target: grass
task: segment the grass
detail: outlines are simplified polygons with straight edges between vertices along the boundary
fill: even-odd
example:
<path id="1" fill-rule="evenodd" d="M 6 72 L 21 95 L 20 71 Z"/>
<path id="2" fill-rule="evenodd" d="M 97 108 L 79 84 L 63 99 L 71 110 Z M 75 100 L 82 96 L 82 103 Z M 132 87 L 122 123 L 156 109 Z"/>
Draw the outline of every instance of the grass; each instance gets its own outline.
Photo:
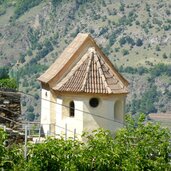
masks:
<path id="1" fill-rule="evenodd" d="M 0 26 L 5 26 L 3 25 L 9 24 L 10 17 L 14 14 L 14 7 L 12 6 L 8 8 L 7 9 L 5 14 L 0 16 Z"/>

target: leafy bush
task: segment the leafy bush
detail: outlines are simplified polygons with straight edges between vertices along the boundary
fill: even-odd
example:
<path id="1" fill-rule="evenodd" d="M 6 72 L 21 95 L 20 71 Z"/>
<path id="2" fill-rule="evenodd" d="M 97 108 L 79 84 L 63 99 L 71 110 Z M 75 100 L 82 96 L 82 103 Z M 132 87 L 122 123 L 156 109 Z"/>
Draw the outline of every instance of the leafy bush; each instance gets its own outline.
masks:
<path id="1" fill-rule="evenodd" d="M 169 25 L 164 25 L 163 27 L 165 31 L 171 30 L 171 24 L 167 24 Z"/>
<path id="2" fill-rule="evenodd" d="M 170 137 L 170 133 L 167 129 L 161 128 L 159 124 L 154 124 L 150 122 L 146 122 L 145 116 L 141 114 L 139 118 L 134 118 L 130 115 L 128 115 L 126 119 L 126 127 L 116 133 L 116 147 L 119 158 L 118 161 L 119 161 L 118 166 L 120 166 L 121 167 L 117 170 L 156 170 L 160 171 L 165 170 L 170 170 L 169 158 L 170 148 L 169 141 Z"/>
<path id="3" fill-rule="evenodd" d="M 136 42 L 136 46 L 142 46 L 143 44 L 143 42 L 139 37 Z"/>
<path id="4" fill-rule="evenodd" d="M 127 114 L 124 127 L 116 132 L 114 136 L 110 131 L 105 131 L 101 129 L 96 130 L 88 134 L 84 134 L 83 138 L 87 141 L 83 142 L 69 139 L 69 140 L 49 138 L 42 143 L 29 145 L 29 150 L 27 160 L 24 160 L 21 146 L 5 148 L 3 141 L 6 139 L 4 132 L 0 130 L 0 165 L 3 170 L 37 171 L 44 170 L 44 171 L 51 170 L 51 171 L 62 170 L 66 171 L 71 170 L 75 171 L 80 170 L 105 170 L 103 171 L 112 170 L 110 171 L 118 170 L 122 171 L 129 170 L 135 170 L 139 171 L 146 170 L 155 170 L 162 171 L 171 169 L 169 155 L 171 151 L 170 142 L 169 142 L 171 137 L 168 129 L 163 128 L 158 124 L 147 122 L 145 115 L 142 114 L 138 117 L 133 117 Z"/>
<path id="5" fill-rule="evenodd" d="M 49 139 L 44 142 L 46 143 L 32 145 L 29 153 L 27 165 L 27 170 L 49 170 L 53 171 L 60 170 L 112 170 L 118 170 L 122 171 L 127 170 L 157 170 L 161 171 L 170 169 L 169 159 L 170 147 L 169 142 L 170 138 L 170 134 L 168 130 L 164 128 L 161 128 L 159 124 L 154 124 L 150 122 L 145 123 L 146 120 L 145 115 L 140 115 L 140 117 L 132 117 L 131 115 L 127 115 L 126 119 L 126 123 L 125 127 L 120 130 L 116 132 L 115 139 L 110 132 L 99 129 L 90 134 L 85 134 L 84 137 L 87 141 L 83 143 L 78 141 L 59 139 Z"/>
<path id="6" fill-rule="evenodd" d="M 152 69 L 151 67 L 150 74 L 153 79 L 154 78 L 165 74 L 166 75 L 171 76 L 171 65 L 167 65 L 160 63 L 162 64 L 159 64 L 155 65 Z"/>
<path id="7" fill-rule="evenodd" d="M 32 65 L 37 63 L 39 60 L 43 58 L 49 53 L 53 50 L 53 46 L 51 42 L 49 40 L 45 40 L 43 49 L 39 51 L 35 57 L 36 58 L 32 58 L 29 63 Z"/>
<path id="8" fill-rule="evenodd" d="M 155 102 L 157 102 L 159 98 L 160 94 L 157 90 L 157 87 L 155 86 L 150 87 L 147 91 L 146 89 L 146 91 L 142 96 L 140 105 L 139 110 L 140 112 L 147 113 L 147 114 L 150 113 L 156 113 L 157 111 L 157 109 L 155 107 Z"/>
<path id="9" fill-rule="evenodd" d="M 130 54 L 128 53 L 130 52 L 126 49 L 123 49 L 122 52 L 123 56 Z"/>
<path id="10" fill-rule="evenodd" d="M 137 71 L 139 75 L 143 75 L 143 74 L 148 72 L 148 69 L 142 66 L 141 66 L 137 68 Z"/>
<path id="11" fill-rule="evenodd" d="M 156 51 L 161 51 L 161 50 L 159 45 L 156 45 L 156 49 L 155 47 Z"/>
<path id="12" fill-rule="evenodd" d="M 31 112 L 28 112 L 27 115 L 27 120 L 30 121 L 34 121 L 35 117 L 35 114 Z"/>
<path id="13" fill-rule="evenodd" d="M 0 88 L 9 89 L 17 89 L 18 85 L 17 87 L 17 83 L 15 79 L 9 78 L 5 78 L 7 79 L 0 79 Z"/>
<path id="14" fill-rule="evenodd" d="M 29 112 L 33 112 L 34 111 L 34 107 L 31 105 L 30 104 L 27 108 L 28 113 Z"/>
<path id="15" fill-rule="evenodd" d="M 22 106 L 26 106 L 26 101 L 22 101 Z"/>
<path id="16" fill-rule="evenodd" d="M 39 46 L 40 46 L 38 42 L 39 38 L 39 31 L 37 30 L 32 29 L 34 28 L 29 27 L 28 30 L 28 37 L 31 44 L 31 48 L 34 49 Z M 31 51 L 30 55 L 32 53 Z"/>
<path id="17" fill-rule="evenodd" d="M 132 74 L 136 74 L 137 72 L 137 68 L 134 68 L 130 66 L 128 66 L 124 68 L 123 67 L 122 65 L 119 69 L 120 72 L 124 72 Z"/>
<path id="18" fill-rule="evenodd" d="M 6 8 L 4 6 L 0 5 L 0 16 L 5 14 L 6 12 Z"/>
<path id="19" fill-rule="evenodd" d="M 126 39 L 127 38 L 123 37 L 119 40 L 120 46 L 121 46 L 125 44 L 126 44 Z"/>
<path id="20" fill-rule="evenodd" d="M 119 42 L 121 46 L 127 43 L 133 46 L 135 45 L 135 43 L 133 39 L 129 36 L 124 36 L 126 37 L 122 37 L 119 41 Z"/>
<path id="21" fill-rule="evenodd" d="M 52 6 L 55 7 L 62 1 L 59 0 L 51 0 Z"/>
<path id="22" fill-rule="evenodd" d="M 109 37 L 109 46 L 111 46 L 115 43 L 116 39 L 122 31 L 122 29 L 116 29 L 116 30 L 112 32 L 112 33 Z"/>
<path id="23" fill-rule="evenodd" d="M 38 93 L 35 93 L 34 98 L 37 100 L 40 98 Z"/>
<path id="24" fill-rule="evenodd" d="M 120 4 L 119 10 L 121 11 L 124 11 L 125 4 L 121 3 Z"/>
<path id="25" fill-rule="evenodd" d="M 157 87 L 155 86 L 153 86 L 149 88 L 141 95 L 143 96 L 138 98 L 140 99 L 134 98 L 131 102 L 131 104 L 129 104 L 127 109 L 129 113 L 130 112 L 133 113 L 133 114 L 141 112 L 148 114 L 151 113 L 156 113 L 157 111 L 156 106 L 155 108 L 155 103 L 158 102 L 159 97 L 161 92 L 157 91 Z"/>
<path id="26" fill-rule="evenodd" d="M 167 53 L 163 53 L 162 57 L 165 59 L 167 59 L 168 58 L 166 54 Z"/>
<path id="27" fill-rule="evenodd" d="M 22 65 L 25 61 L 25 55 L 24 54 L 20 54 L 19 60 L 21 64 L 22 62 Z"/>
<path id="28" fill-rule="evenodd" d="M 18 76 L 21 77 L 22 77 L 26 75 L 30 76 L 34 74 L 40 73 L 48 68 L 46 67 L 48 66 L 38 64 L 34 64 L 30 65 L 29 64 L 25 65 L 25 67 L 19 69 L 18 72 Z M 23 84 L 25 85 L 24 86 L 28 87 L 26 86 L 28 86 L 28 82 L 27 82 Z M 12 74 L 15 75 L 15 74 L 16 73 Z M 12 72 L 14 72 L 13 70 Z"/>
<path id="29" fill-rule="evenodd" d="M 19 146 L 13 145 L 6 147 L 7 144 L 8 146 L 8 142 L 9 142 L 7 138 L 8 138 L 6 133 L 0 128 L 0 167 L 1 169 L 6 171 L 7 170 L 13 170 L 15 166 L 21 165 L 19 166 L 23 165 L 24 161 L 22 148 L 18 145 Z M 20 170 L 19 168 L 18 170 Z"/>

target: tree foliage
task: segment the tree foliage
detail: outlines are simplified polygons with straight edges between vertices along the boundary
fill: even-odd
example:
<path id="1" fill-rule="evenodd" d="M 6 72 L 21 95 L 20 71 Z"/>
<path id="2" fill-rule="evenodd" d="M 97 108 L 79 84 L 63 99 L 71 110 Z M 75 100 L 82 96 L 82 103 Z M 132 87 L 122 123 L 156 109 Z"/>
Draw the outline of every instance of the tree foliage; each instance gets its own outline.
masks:
<path id="1" fill-rule="evenodd" d="M 20 166 L 24 164 L 23 151 L 21 147 L 22 146 L 16 145 L 14 144 L 10 146 L 6 146 L 6 145 L 8 141 L 8 137 L 6 133 L 0 128 L 0 168 L 5 171 L 10 171 L 11 169 L 11 171 L 15 170 L 14 168 L 18 169 L 17 168 L 19 164 Z"/>
<path id="2" fill-rule="evenodd" d="M 19 0 L 17 1 L 16 2 L 16 6 L 14 18 L 17 19 L 23 14 L 31 8 L 37 5 L 41 2 L 43 1 L 41 0 Z"/>
<path id="3" fill-rule="evenodd" d="M 161 63 L 156 65 L 150 70 L 150 74 L 152 78 L 157 77 L 163 75 L 171 76 L 171 66 L 170 65 L 166 65 Z"/>
<path id="4" fill-rule="evenodd" d="M 142 41 L 139 37 L 136 42 L 136 46 L 142 46 L 143 44 L 143 39 Z"/>
<path id="5" fill-rule="evenodd" d="M 9 68 L 7 67 L 1 67 L 0 70 L 0 88 L 7 89 L 16 89 L 18 87 L 17 84 L 16 80 L 14 78 L 10 78 L 9 75 Z"/>
<path id="6" fill-rule="evenodd" d="M 103 170 L 128 171 L 137 170 L 135 171 L 149 170 L 153 171 L 158 170 L 158 171 L 169 170 L 171 169 L 169 154 L 171 151 L 170 143 L 169 141 L 171 137 L 168 129 L 162 128 L 159 124 L 155 124 L 151 122 L 146 121 L 145 115 L 141 115 L 138 117 L 133 117 L 127 114 L 125 127 L 113 134 L 109 131 L 104 131 L 103 129 L 99 129 L 92 132 L 83 136 L 84 142 L 81 142 L 77 140 L 70 140 L 72 139 L 64 140 L 63 138 L 59 139 L 49 138 L 43 143 L 30 145 L 27 160 L 24 161 L 22 154 L 22 150 L 15 148 L 9 148 L 10 150 L 2 145 L 5 139 L 5 135 L 0 132 L 0 151 L 1 149 L 0 157 L 1 167 L 9 170 L 13 167 L 14 170 L 33 171 L 31 170 L 38 171 L 42 170 L 44 171 L 49 170 L 53 171 L 60 170 L 68 171 L 69 170 L 75 171 L 82 170 L 95 170 L 99 171 Z M 10 165 L 4 165 L 4 162 L 10 163 Z"/>
<path id="7" fill-rule="evenodd" d="M 0 79 L 9 78 L 8 72 L 9 74 L 9 68 L 7 67 L 1 67 L 0 70 Z"/>
<path id="8" fill-rule="evenodd" d="M 11 78 L 8 78 L 4 79 L 0 79 L 0 88 L 9 89 L 17 89 L 18 85 L 17 87 L 17 83 L 15 79 Z"/>
<path id="9" fill-rule="evenodd" d="M 169 162 L 169 158 L 168 154 L 170 153 L 170 142 L 169 144 L 170 135 L 169 131 L 167 129 L 161 128 L 159 124 L 154 124 L 150 122 L 146 122 L 145 115 L 141 115 L 137 120 L 129 115 L 127 117 L 127 122 L 126 127 L 121 130 L 117 133 L 116 138 L 115 138 L 118 144 L 118 153 L 121 158 L 120 157 L 120 162 L 121 170 L 159 170 L 169 170 L 170 167 Z"/>
<path id="10" fill-rule="evenodd" d="M 55 7 L 62 1 L 59 0 L 51 0 L 52 6 Z"/>
<path id="11" fill-rule="evenodd" d="M 161 92 L 157 91 L 157 87 L 156 86 L 152 86 L 150 87 L 143 93 L 141 98 L 139 99 L 136 98 L 132 100 L 131 104 L 130 105 L 129 107 L 128 105 L 128 111 L 129 111 L 134 114 L 137 113 L 142 112 L 147 114 L 152 113 L 156 113 L 157 111 L 156 106 L 155 108 L 155 103 L 158 102 L 160 94 L 160 93 Z"/>

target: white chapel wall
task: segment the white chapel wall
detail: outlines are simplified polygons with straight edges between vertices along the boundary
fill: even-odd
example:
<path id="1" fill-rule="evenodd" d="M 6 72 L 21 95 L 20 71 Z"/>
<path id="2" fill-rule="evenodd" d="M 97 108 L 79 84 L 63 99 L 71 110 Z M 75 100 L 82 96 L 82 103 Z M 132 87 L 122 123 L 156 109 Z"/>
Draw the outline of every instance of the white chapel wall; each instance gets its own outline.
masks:
<path id="1" fill-rule="evenodd" d="M 125 100 L 124 96 L 114 95 L 116 96 L 110 97 L 101 97 L 97 97 L 99 100 L 99 106 L 98 106 L 94 108 L 90 106 L 89 101 L 92 98 L 90 97 L 84 100 L 84 111 L 86 111 L 84 114 L 84 131 L 90 131 L 98 128 L 101 127 L 106 128 L 104 129 L 114 130 L 114 131 L 123 126 L 124 109 L 125 105 L 125 103 L 124 105 Z M 116 120 L 115 115 L 115 102 L 118 102 L 116 101 L 121 101 L 121 105 L 117 106 L 120 108 L 116 110 L 118 110 L 120 111 L 120 115 L 118 120 Z"/>
<path id="2" fill-rule="evenodd" d="M 91 131 L 100 127 L 114 131 L 122 127 L 123 125 L 123 121 L 125 104 L 125 100 L 126 96 L 121 96 L 117 95 L 108 97 L 109 96 L 96 96 L 99 100 L 99 106 L 94 108 L 90 106 L 89 101 L 93 96 L 84 96 L 80 97 L 76 96 L 70 96 L 69 95 L 65 96 L 57 97 L 56 102 L 57 102 L 56 107 L 56 134 L 65 136 L 65 129 L 67 124 L 67 137 L 73 137 L 74 135 L 74 129 L 76 129 L 76 133 L 79 138 L 83 131 Z M 75 105 L 75 116 L 70 118 L 69 113 L 69 104 L 72 100 L 73 101 Z M 119 110 L 121 115 L 120 117 L 116 119 L 115 116 L 115 112 Z M 119 109 L 116 110 L 115 106 L 118 101 L 119 101 L 121 105 L 118 105 Z"/>
<path id="3" fill-rule="evenodd" d="M 56 102 L 57 102 L 56 105 L 56 121 L 55 125 L 56 135 L 61 135 L 62 131 L 63 131 L 62 126 L 63 128 L 62 117 L 62 109 L 63 105 L 62 107 L 63 103 L 63 100 L 61 98 L 57 97 Z"/>
<path id="4" fill-rule="evenodd" d="M 74 129 L 75 129 L 77 137 L 80 138 L 81 133 L 82 135 L 83 125 L 83 101 L 76 97 L 72 97 L 64 96 L 60 98 L 57 98 L 57 102 L 56 117 L 56 133 L 65 136 L 66 128 L 67 126 L 67 137 L 73 137 L 74 135 Z M 71 101 L 73 101 L 75 106 L 75 113 L 74 117 L 70 117 L 69 112 L 69 105 Z"/>
<path id="5" fill-rule="evenodd" d="M 45 135 L 49 134 L 50 130 L 50 91 L 48 90 L 42 89 L 41 94 L 42 99 L 41 102 L 41 124 L 43 128 L 43 130 L 45 134 Z"/>

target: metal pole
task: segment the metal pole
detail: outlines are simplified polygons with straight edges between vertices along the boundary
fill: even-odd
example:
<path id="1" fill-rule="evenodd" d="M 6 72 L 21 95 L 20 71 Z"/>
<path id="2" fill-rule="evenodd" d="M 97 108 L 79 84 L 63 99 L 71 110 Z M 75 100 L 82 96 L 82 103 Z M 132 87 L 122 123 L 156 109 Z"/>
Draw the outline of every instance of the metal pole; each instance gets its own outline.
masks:
<path id="1" fill-rule="evenodd" d="M 65 124 L 65 140 L 67 140 L 67 124 Z"/>
<path id="2" fill-rule="evenodd" d="M 24 152 L 24 158 L 27 159 L 27 125 L 25 125 L 25 139 Z"/>
<path id="3" fill-rule="evenodd" d="M 28 132 L 28 136 L 31 136 L 30 126 L 30 122 L 28 122 L 28 128 L 27 126 Z"/>
<path id="4" fill-rule="evenodd" d="M 76 138 L 76 127 L 74 130 L 74 141 Z"/>
<path id="5" fill-rule="evenodd" d="M 41 124 L 39 124 L 39 143 L 40 143 L 41 131 Z"/>

